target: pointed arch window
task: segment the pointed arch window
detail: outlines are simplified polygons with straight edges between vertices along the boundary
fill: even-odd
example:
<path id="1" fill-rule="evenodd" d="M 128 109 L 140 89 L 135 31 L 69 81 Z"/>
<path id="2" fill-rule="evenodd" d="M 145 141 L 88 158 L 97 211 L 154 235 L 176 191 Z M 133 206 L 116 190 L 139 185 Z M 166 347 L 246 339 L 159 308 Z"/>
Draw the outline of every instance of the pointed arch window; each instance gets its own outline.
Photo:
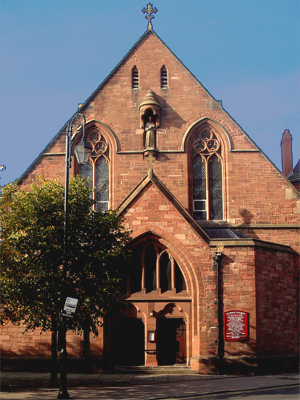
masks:
<path id="1" fill-rule="evenodd" d="M 144 256 L 145 278 L 145 286 L 146 292 L 150 292 L 154 290 L 156 290 L 157 278 L 157 273 L 156 275 L 157 267 L 156 263 L 157 259 L 157 254 L 155 249 L 153 245 L 151 244 L 150 244 L 146 247 Z"/>
<path id="2" fill-rule="evenodd" d="M 154 291 L 161 293 L 171 291 L 178 293 L 186 290 L 186 285 L 184 277 L 175 259 L 170 255 L 168 251 L 159 246 L 155 243 L 149 243 L 142 246 L 133 252 L 131 272 L 129 276 L 128 289 L 128 293 L 132 294 L 139 292 L 150 293 Z"/>
<path id="3" fill-rule="evenodd" d="M 102 134 L 98 128 L 95 127 L 87 132 L 86 137 L 92 148 L 92 152 L 90 158 L 89 163 L 84 165 L 80 165 L 80 173 L 82 177 L 86 179 L 89 178 L 89 184 L 93 189 L 92 195 L 96 203 L 95 209 L 104 212 L 109 209 L 109 199 L 110 195 L 109 190 L 109 168 L 110 164 L 109 145 L 107 139 Z"/>
<path id="4" fill-rule="evenodd" d="M 167 70 L 165 66 L 164 65 L 161 69 L 161 88 L 167 88 L 168 86 L 168 74 Z"/>
<path id="5" fill-rule="evenodd" d="M 193 141 L 192 161 L 193 179 L 193 215 L 196 220 L 223 220 L 223 193 L 222 182 L 223 178 L 222 165 L 222 152 L 221 143 L 216 133 L 211 128 L 206 128 L 197 132 Z"/>
<path id="6" fill-rule="evenodd" d="M 132 89 L 140 88 L 139 87 L 139 72 L 136 66 L 135 65 L 132 69 Z"/>
<path id="7" fill-rule="evenodd" d="M 164 252 L 160 258 L 160 284 L 161 292 L 165 292 L 172 289 L 172 259 L 168 253 Z"/>

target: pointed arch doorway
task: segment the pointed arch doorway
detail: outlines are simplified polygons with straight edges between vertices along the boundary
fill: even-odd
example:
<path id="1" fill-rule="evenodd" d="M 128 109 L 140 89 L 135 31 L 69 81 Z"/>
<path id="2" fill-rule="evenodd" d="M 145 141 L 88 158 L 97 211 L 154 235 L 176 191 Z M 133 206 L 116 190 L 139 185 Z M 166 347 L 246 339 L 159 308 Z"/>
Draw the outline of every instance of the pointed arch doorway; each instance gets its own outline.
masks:
<path id="1" fill-rule="evenodd" d="M 171 251 L 159 242 L 156 237 L 151 236 L 148 240 L 142 240 L 139 245 L 135 246 L 132 259 L 133 264 L 130 276 L 128 278 L 126 299 L 129 311 L 131 306 L 135 311 L 131 316 L 126 311 L 127 317 L 115 322 L 115 338 L 114 343 L 115 365 L 168 366 L 179 364 L 187 364 L 191 355 L 191 297 L 189 293 L 189 280 Z"/>

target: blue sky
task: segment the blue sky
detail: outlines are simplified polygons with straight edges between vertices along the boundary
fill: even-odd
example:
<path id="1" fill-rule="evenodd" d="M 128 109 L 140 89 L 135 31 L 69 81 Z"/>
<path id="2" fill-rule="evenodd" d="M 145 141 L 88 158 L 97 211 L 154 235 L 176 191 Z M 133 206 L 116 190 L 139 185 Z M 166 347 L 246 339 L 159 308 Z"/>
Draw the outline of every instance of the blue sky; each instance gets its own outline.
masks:
<path id="1" fill-rule="evenodd" d="M 147 29 L 147 22 L 141 11 L 149 2 L 145 0 L 0 0 L 0 91 L 1 121 L 0 164 L 6 165 L 6 171 L 0 172 L 0 184 L 4 185 L 20 177 L 71 116 L 76 112 L 78 103 L 83 103 L 134 45 Z M 294 166 L 299 158 L 300 136 L 300 0 L 158 0 L 151 3 L 159 9 L 153 21 L 154 30 L 158 35 L 211 94 L 216 100 L 222 100 L 224 108 L 247 133 L 281 171 L 280 142 L 284 129 L 289 129 L 293 137 L 293 154 Z"/>

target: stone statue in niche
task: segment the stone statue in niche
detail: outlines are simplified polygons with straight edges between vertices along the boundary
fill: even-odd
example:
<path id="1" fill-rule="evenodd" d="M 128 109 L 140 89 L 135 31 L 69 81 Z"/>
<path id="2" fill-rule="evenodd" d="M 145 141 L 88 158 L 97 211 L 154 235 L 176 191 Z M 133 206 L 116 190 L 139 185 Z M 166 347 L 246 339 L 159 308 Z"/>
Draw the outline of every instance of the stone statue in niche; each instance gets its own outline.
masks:
<path id="1" fill-rule="evenodd" d="M 145 128 L 145 149 L 155 149 L 156 147 L 156 126 L 154 122 L 153 123 L 152 118 L 150 115 L 147 123 L 146 121 Z"/>

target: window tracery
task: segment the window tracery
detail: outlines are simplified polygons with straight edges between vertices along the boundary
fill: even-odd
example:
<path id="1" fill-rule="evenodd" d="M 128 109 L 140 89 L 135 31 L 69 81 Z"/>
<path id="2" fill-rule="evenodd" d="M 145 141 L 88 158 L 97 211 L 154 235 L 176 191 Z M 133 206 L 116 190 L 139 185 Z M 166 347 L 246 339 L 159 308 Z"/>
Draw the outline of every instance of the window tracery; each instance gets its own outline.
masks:
<path id="1" fill-rule="evenodd" d="M 168 251 L 153 243 L 149 243 L 140 247 L 134 251 L 132 261 L 133 264 L 129 278 L 127 291 L 131 294 L 139 292 L 149 293 L 155 291 L 162 293 L 172 290 L 178 293 L 186 290 L 186 284 L 182 273 L 175 259 L 170 255 Z"/>
<path id="2" fill-rule="evenodd" d="M 82 177 L 86 179 L 89 178 L 90 187 L 94 189 L 92 195 L 96 203 L 96 210 L 104 212 L 109 209 L 109 160 L 109 145 L 107 140 L 97 127 L 95 127 L 86 133 L 87 141 L 91 144 L 92 150 L 89 163 L 84 165 L 80 165 L 80 173 Z"/>
<path id="3" fill-rule="evenodd" d="M 222 151 L 221 142 L 216 133 L 209 127 L 205 127 L 197 132 L 192 143 L 192 159 L 193 181 L 193 208 L 194 218 L 197 220 L 219 220 L 223 219 L 222 170 Z"/>

